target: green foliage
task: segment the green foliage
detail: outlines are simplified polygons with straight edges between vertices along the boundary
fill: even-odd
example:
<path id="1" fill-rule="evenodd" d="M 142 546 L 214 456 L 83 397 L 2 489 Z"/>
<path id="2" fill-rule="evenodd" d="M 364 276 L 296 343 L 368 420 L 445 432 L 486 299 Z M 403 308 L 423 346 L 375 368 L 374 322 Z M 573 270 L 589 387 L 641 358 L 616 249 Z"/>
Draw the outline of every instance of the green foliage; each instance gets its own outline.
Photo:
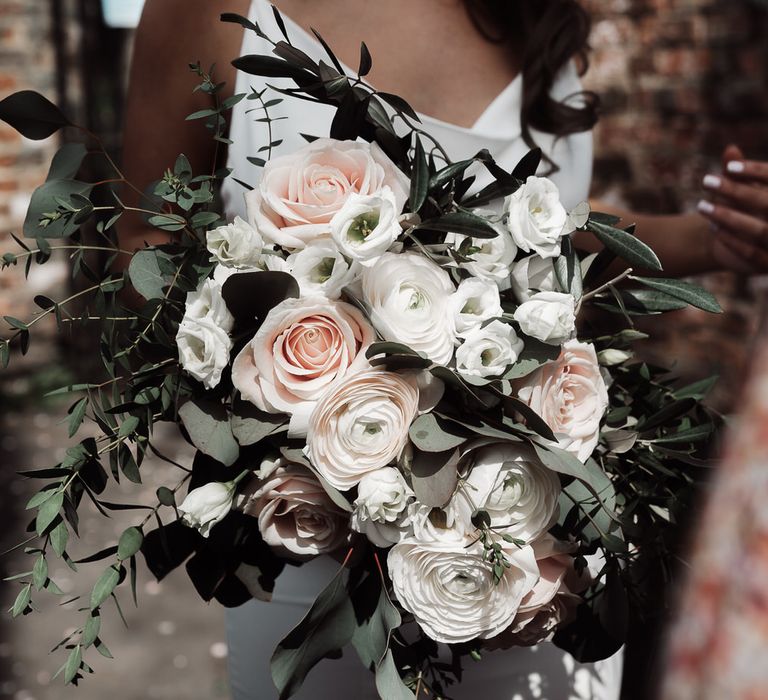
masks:
<path id="1" fill-rule="evenodd" d="M 10 95 L 0 102 L 0 120 L 4 121 L 28 139 L 41 140 L 49 137 L 61 128 L 71 123 L 56 106 L 46 98 L 38 93 L 30 90 L 24 90 Z"/>

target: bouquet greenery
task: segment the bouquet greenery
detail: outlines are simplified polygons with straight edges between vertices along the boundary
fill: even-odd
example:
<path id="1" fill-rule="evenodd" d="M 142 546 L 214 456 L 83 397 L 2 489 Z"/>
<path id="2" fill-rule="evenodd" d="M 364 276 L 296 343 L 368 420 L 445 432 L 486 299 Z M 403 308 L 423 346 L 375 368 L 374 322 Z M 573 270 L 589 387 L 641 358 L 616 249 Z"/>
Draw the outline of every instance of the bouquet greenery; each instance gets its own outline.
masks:
<path id="1" fill-rule="evenodd" d="M 272 139 L 252 161 L 259 184 L 247 187 L 248 220 L 225 221 L 217 206 L 217 190 L 230 171 L 196 174 L 183 154 L 143 196 L 140 212 L 169 242 L 136 251 L 124 273 L 115 271 L 123 204 L 118 186 L 130 187 L 115 163 L 111 182 L 89 183 L 75 179 L 87 146 L 68 142 L 56 154 L 47 180 L 33 195 L 18 252 L 4 254 L 3 266 L 43 264 L 62 249 L 90 285 L 62 301 L 36 296 L 41 312 L 28 321 L 5 317 L 13 333 L 0 343 L 0 360 L 7 366 L 13 346 L 26 353 L 35 323 L 52 315 L 61 328 L 97 323 L 103 375 L 60 389 L 76 397 L 69 410 L 70 437 L 88 420 L 98 432 L 69 448 L 60 464 L 22 474 L 43 484 L 26 506 L 35 513 L 25 545 L 33 568 L 12 578 L 20 588 L 11 613 L 28 614 L 38 592 L 62 593 L 49 575 L 49 559 L 59 557 L 75 570 L 67 543 L 78 531 L 78 509 L 90 501 L 102 513 L 135 508 L 141 517 L 118 540 L 79 562 L 100 562 L 104 572 L 83 600 L 82 621 L 65 640 L 64 681 L 76 683 L 90 669 L 85 657 L 90 648 L 108 654 L 99 632 L 101 616 L 124 588 L 135 590 L 139 554 L 158 580 L 183 563 L 200 597 L 234 607 L 254 597 L 267 600 L 281 571 L 316 556 L 338 554 L 341 568 L 272 657 L 273 678 L 282 698 L 294 694 L 313 665 L 349 644 L 373 672 L 381 698 L 412 698 L 423 689 L 447 698 L 466 654 L 478 658 L 483 650 L 551 640 L 583 661 L 605 658 L 624 643 L 628 608 L 644 606 L 634 574 L 637 557 L 666 566 L 666 537 L 696 480 L 716 419 L 701 403 L 713 380 L 680 387 L 666 370 L 633 359 L 634 319 L 692 305 L 715 313 L 720 309 L 711 295 L 688 282 L 636 274 L 630 267 L 659 273 L 658 257 L 615 218 L 582 205 L 567 213 L 551 180 L 536 176 L 542 154 L 534 150 L 508 173 L 486 151 L 453 163 L 405 100 L 365 84 L 372 58 L 363 43 L 357 75 L 348 75 L 324 41 L 329 63 L 313 60 L 284 37 L 273 42 L 248 18 L 224 15 L 271 42 L 274 54 L 241 56 L 233 63 L 247 73 L 292 81 L 291 86 L 219 99 L 222 85 L 198 65 L 191 66 L 212 106 L 188 117 L 203 121 L 215 140 L 239 148 L 226 137 L 228 112 L 242 100 L 251 100 L 267 125 L 280 101 L 302 99 L 335 107 L 330 134 L 309 135 L 299 152 L 272 156 L 279 143 Z M 155 503 L 113 503 L 101 497 L 110 479 L 140 483 L 146 455 L 164 456 L 152 437 L 159 422 L 175 423 L 197 452 L 190 464 L 173 463 L 180 479 L 157 490 Z M 46 138 L 70 122 L 52 103 L 36 93 L 21 91 L 0 102 L 0 117 L 29 138 Z M 578 250 L 579 236 L 595 235 L 605 248 L 597 255 Z M 475 189 L 472 167 L 489 172 L 492 183 Z M 138 309 L 122 293 L 130 286 L 143 298 Z M 109 206 L 94 205 L 95 190 L 107 190 Z M 584 312 L 600 308 L 600 331 Z M 87 223 L 97 235 L 97 245 L 83 234 Z M 90 252 L 106 253 L 96 267 Z"/>

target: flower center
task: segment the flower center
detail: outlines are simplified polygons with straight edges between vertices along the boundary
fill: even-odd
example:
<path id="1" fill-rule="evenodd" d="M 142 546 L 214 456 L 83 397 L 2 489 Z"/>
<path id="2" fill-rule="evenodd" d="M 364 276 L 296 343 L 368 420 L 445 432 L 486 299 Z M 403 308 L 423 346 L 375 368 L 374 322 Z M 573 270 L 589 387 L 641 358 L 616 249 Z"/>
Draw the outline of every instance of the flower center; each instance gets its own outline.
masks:
<path id="1" fill-rule="evenodd" d="M 361 214 L 354 218 L 348 229 L 347 236 L 350 241 L 361 243 L 375 230 L 379 223 L 379 214 L 376 212 L 370 212 Z"/>
<path id="2" fill-rule="evenodd" d="M 482 365 L 486 367 L 492 365 L 498 356 L 498 350 L 491 348 L 482 351 L 481 356 L 480 355 Z"/>
<path id="3" fill-rule="evenodd" d="M 312 282 L 319 284 L 326 282 L 331 276 L 333 272 L 336 260 L 330 257 L 324 258 L 313 268 L 311 276 Z"/>

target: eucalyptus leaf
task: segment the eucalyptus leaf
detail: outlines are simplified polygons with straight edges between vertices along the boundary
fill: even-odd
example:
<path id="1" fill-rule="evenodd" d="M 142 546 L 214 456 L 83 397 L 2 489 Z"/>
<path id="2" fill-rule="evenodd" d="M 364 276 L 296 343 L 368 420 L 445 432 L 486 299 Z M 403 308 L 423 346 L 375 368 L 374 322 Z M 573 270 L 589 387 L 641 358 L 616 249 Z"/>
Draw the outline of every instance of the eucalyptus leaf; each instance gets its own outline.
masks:
<path id="1" fill-rule="evenodd" d="M 525 336 L 521 336 L 524 341 L 524 347 L 517 360 L 507 371 L 502 377 L 507 380 L 518 379 L 527 376 L 540 367 L 548 362 L 556 360 L 560 354 L 560 348 L 551 344 L 547 344 L 532 338 Z"/>
<path id="2" fill-rule="evenodd" d="M 163 252 L 153 248 L 147 248 L 136 252 L 131 259 L 128 270 L 129 278 L 134 289 L 146 300 L 164 298 L 164 289 L 168 283 L 161 267 L 160 259 L 167 257 Z"/>
<path id="3" fill-rule="evenodd" d="M 59 491 L 42 503 L 39 508 L 36 520 L 36 529 L 38 534 L 42 535 L 58 516 L 64 501 L 64 493 Z"/>
<path id="4" fill-rule="evenodd" d="M 433 413 L 425 413 L 416 418 L 410 427 L 409 432 L 410 439 L 419 450 L 426 452 L 443 452 L 454 449 L 468 440 L 468 432 L 456 424 L 439 418 Z"/>
<path id="5" fill-rule="evenodd" d="M 128 559 L 135 554 L 140 551 L 143 540 L 143 535 L 140 529 L 136 527 L 128 527 L 122 534 L 119 540 L 117 554 L 118 558 L 123 561 Z"/>
<path id="6" fill-rule="evenodd" d="M 418 501 L 425 506 L 441 508 L 449 502 L 455 491 L 458 483 L 458 466 L 460 454 L 458 449 L 441 452 L 424 452 L 414 448 L 411 464 L 412 485 Z"/>
<path id="7" fill-rule="evenodd" d="M 374 669 L 381 663 L 388 650 L 391 635 L 402 623 L 401 615 L 391 600 L 378 573 L 371 573 L 353 592 L 353 603 L 358 624 L 352 639 L 352 643 L 365 668 Z"/>
<path id="8" fill-rule="evenodd" d="M 78 644 L 71 650 L 66 663 L 64 671 L 64 682 L 67 684 L 72 682 L 79 671 L 82 660 L 82 647 Z"/>
<path id="9" fill-rule="evenodd" d="M 93 610 L 98 607 L 112 594 L 120 579 L 120 569 L 115 565 L 111 565 L 101 575 L 94 586 L 91 594 L 90 603 L 90 609 Z"/>
<path id="10" fill-rule="evenodd" d="M 60 180 L 69 180 L 75 178 L 81 166 L 83 160 L 88 151 L 83 143 L 65 143 L 59 149 L 53 157 L 46 179 L 47 181 Z"/>
<path id="11" fill-rule="evenodd" d="M 376 670 L 375 681 L 377 691 L 381 700 L 416 700 L 414 693 L 405 685 L 397 670 L 391 651 L 388 651 L 383 661 Z"/>
<path id="12" fill-rule="evenodd" d="M 68 202 L 73 195 L 81 195 L 87 197 L 93 188 L 91 184 L 69 179 L 48 180 L 35 190 L 32 195 L 23 226 L 24 236 L 31 238 L 62 238 L 72 235 L 79 227 L 70 212 L 69 216 L 62 215 L 44 225 L 40 225 L 44 216 L 55 215 L 61 206 L 59 202 Z"/>
<path id="13" fill-rule="evenodd" d="M 56 105 L 39 93 L 29 90 L 24 90 L 12 94 L 0 101 L 0 120 L 4 121 L 25 137 L 34 140 L 41 140 L 47 138 L 63 127 L 70 125 L 70 121 L 63 114 Z"/>
<path id="14" fill-rule="evenodd" d="M 260 410 L 248 401 L 238 401 L 233 405 L 231 422 L 232 432 L 238 443 L 242 446 L 255 444 L 278 431 L 287 424 L 288 416 L 282 414 L 268 413 Z"/>
<path id="15" fill-rule="evenodd" d="M 239 456 L 239 448 L 233 434 L 229 417 L 223 405 L 210 401 L 200 399 L 195 401 L 188 401 L 179 408 L 179 416 L 194 446 L 203 453 L 213 458 L 225 466 L 232 466 Z"/>
<path id="16" fill-rule="evenodd" d="M 286 272 L 266 271 L 234 274 L 223 283 L 222 294 L 228 308 L 236 320 L 245 323 L 252 323 L 257 319 L 261 322 L 273 307 L 287 299 L 299 297 L 299 285 L 295 278 Z"/>

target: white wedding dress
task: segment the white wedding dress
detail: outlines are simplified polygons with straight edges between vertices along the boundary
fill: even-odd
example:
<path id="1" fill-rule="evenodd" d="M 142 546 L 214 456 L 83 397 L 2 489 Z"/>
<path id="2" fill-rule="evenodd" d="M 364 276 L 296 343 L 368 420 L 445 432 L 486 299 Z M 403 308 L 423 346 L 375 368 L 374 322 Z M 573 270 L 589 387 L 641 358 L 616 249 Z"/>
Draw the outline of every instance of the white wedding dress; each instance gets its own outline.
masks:
<path id="1" fill-rule="evenodd" d="M 622 653 L 595 664 L 581 664 L 550 643 L 532 647 L 485 653 L 480 664 L 466 658 L 463 684 L 447 692 L 456 700 L 573 700 L 618 700 L 621 685 Z M 320 557 L 299 568 L 288 566 L 278 580 L 272 603 L 253 601 L 226 612 L 231 684 L 233 700 L 272 700 L 278 696 L 270 677 L 269 660 L 278 641 L 301 619 L 318 593 L 337 572 L 339 564 L 328 557 Z M 441 143 L 453 161 L 466 158 L 486 147 L 501 166 L 510 171 L 529 150 L 520 134 L 520 112 L 522 79 L 515 79 L 488 107 L 471 128 L 461 127 L 421 114 L 425 129 Z M 229 150 L 228 164 L 234 174 L 224 182 L 223 195 L 227 217 L 244 216 L 243 188 L 233 177 L 255 186 L 261 170 L 248 162 L 248 156 L 264 156 L 257 150 L 269 142 L 266 123 L 257 121 L 264 114 L 248 111 L 259 103 L 242 99 L 233 110 L 230 136 L 234 143 Z M 296 699 L 304 700 L 377 700 L 373 678 L 350 647 L 339 660 L 324 660 L 310 673 Z M 551 177 L 558 184 L 564 204 L 570 208 L 587 198 L 592 171 L 592 135 L 586 132 L 557 140 L 550 134 L 533 133 L 537 143 L 561 169 Z M 328 137 L 333 108 L 287 97 L 280 104 L 270 108 L 270 117 L 288 117 L 272 123 L 272 141 L 283 140 L 273 151 L 273 156 L 294 151 L 306 143 L 300 133 Z M 284 16 L 292 42 L 311 56 L 327 60 L 318 41 L 297 24 Z M 281 36 L 267 0 L 251 0 L 250 16 L 272 38 Z M 562 100 L 581 90 L 575 67 L 569 66 L 561 75 L 552 93 Z M 262 90 L 266 83 L 289 86 L 289 82 L 238 73 L 236 93 Z M 241 54 L 270 53 L 271 47 L 252 32 L 245 31 Z M 476 188 L 491 181 L 480 167 Z M 265 99 L 281 96 L 275 92 Z"/>

